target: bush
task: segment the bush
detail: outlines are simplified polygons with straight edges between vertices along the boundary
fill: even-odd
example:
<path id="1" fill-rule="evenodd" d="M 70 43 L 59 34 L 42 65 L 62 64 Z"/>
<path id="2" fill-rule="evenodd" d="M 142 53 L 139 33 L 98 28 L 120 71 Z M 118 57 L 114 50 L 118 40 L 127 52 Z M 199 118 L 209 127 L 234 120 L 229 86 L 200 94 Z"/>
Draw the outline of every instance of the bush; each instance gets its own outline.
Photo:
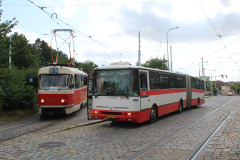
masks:
<path id="1" fill-rule="evenodd" d="M 6 111 L 10 111 L 18 109 L 29 109 L 33 108 L 36 103 L 37 97 L 36 90 L 31 86 L 27 85 L 26 81 L 25 80 L 24 75 L 23 71 L 11 69 L 12 70 L 6 69 L 1 69 L 0 73 L 2 73 L 1 81 L 2 89 L 0 92 L 0 106 L 1 110 Z"/>

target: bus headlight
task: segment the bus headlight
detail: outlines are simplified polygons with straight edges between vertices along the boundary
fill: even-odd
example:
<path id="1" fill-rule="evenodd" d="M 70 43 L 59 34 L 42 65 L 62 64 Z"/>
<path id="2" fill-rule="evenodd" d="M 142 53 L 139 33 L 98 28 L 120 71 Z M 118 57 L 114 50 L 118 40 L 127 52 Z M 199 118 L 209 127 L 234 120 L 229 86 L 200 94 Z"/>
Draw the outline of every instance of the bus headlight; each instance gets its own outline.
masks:
<path id="1" fill-rule="evenodd" d="M 61 99 L 61 103 L 65 103 L 65 99 Z"/>
<path id="2" fill-rule="evenodd" d="M 131 113 L 127 113 L 128 116 L 131 116 Z"/>
<path id="3" fill-rule="evenodd" d="M 46 101 L 43 99 L 41 99 L 40 102 L 43 103 Z"/>
<path id="4" fill-rule="evenodd" d="M 92 113 L 97 114 L 99 112 L 97 111 L 92 111 Z"/>

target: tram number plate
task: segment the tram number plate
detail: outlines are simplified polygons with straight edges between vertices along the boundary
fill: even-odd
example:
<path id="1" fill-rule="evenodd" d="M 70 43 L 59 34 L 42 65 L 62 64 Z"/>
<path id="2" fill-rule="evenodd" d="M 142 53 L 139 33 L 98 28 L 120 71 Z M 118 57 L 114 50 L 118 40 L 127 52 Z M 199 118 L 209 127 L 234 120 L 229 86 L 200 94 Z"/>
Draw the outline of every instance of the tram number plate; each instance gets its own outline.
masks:
<path id="1" fill-rule="evenodd" d="M 106 118 L 116 118 L 116 116 L 114 115 L 106 115 Z"/>

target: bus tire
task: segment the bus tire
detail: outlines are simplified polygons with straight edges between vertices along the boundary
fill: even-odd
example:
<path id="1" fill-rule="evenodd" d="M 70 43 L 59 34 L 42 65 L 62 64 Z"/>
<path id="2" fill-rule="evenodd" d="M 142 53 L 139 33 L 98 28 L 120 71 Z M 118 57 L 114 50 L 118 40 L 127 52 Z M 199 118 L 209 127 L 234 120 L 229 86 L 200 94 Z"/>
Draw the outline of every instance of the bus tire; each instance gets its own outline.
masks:
<path id="1" fill-rule="evenodd" d="M 157 119 L 157 111 L 155 106 L 154 105 L 151 109 L 150 116 L 150 123 L 154 123 Z"/>
<path id="2" fill-rule="evenodd" d="M 181 113 L 183 110 L 183 104 L 181 100 L 179 103 L 178 113 Z"/>

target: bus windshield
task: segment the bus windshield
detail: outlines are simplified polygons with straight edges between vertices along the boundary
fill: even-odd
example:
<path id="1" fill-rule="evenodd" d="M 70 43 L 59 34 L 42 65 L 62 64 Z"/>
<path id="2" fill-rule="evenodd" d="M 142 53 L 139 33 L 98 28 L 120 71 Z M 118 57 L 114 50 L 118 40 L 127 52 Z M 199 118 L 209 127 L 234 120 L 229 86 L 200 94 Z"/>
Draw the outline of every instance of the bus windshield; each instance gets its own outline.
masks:
<path id="1" fill-rule="evenodd" d="M 138 96 L 140 95 L 139 90 L 139 80 L 138 71 L 136 70 L 100 70 L 95 72 L 93 80 L 93 89 L 92 89 L 94 97 L 101 96 L 124 96 L 128 98 L 128 96 Z"/>
<path id="2" fill-rule="evenodd" d="M 68 74 L 67 75 L 65 74 L 56 75 L 50 74 L 42 74 L 40 75 L 39 76 L 39 80 L 40 84 L 39 85 L 39 90 L 63 90 L 72 89 L 73 87 L 73 76 Z"/>

